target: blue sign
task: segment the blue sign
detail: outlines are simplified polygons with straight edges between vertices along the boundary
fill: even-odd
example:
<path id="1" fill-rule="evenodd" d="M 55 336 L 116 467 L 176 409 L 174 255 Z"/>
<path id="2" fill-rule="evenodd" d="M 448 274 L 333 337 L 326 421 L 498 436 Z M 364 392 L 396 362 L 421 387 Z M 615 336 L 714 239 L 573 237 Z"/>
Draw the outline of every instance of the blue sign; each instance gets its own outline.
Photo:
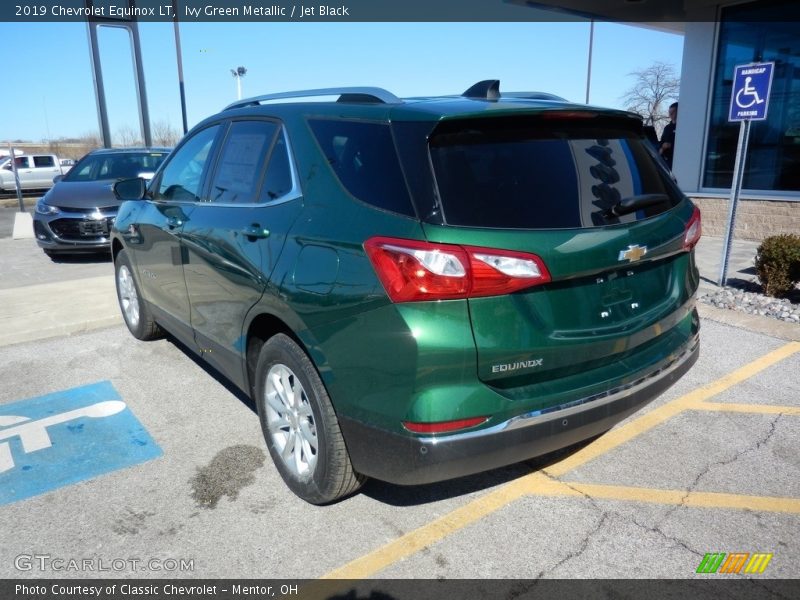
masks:
<path id="1" fill-rule="evenodd" d="M 767 62 L 735 66 L 729 117 L 729 121 L 760 120 L 766 120 L 774 66 L 774 62 Z"/>
<path id="2" fill-rule="evenodd" d="M 13 502 L 162 456 L 162 451 L 129 409 L 110 382 L 101 382 L 12 403 L 0 405 L 0 505 Z"/>

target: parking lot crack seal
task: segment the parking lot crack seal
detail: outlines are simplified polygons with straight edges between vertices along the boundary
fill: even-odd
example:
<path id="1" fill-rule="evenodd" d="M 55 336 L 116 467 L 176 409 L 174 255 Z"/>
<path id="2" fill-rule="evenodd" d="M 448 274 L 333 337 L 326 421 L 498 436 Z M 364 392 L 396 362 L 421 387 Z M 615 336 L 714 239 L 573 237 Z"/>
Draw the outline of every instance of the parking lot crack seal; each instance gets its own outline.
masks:
<path id="1" fill-rule="evenodd" d="M 543 570 L 536 576 L 537 580 L 542 579 L 548 573 L 554 573 L 561 566 L 571 560 L 579 557 L 587 550 L 592 538 L 602 529 L 608 519 L 608 514 L 601 511 L 601 517 L 595 525 L 584 537 L 581 541 L 579 548 L 575 551 L 569 553 L 557 563 L 549 569 Z"/>
<path id="2" fill-rule="evenodd" d="M 548 573 L 553 573 L 562 565 L 569 561 L 582 555 L 588 547 L 592 537 L 598 533 L 603 527 L 608 519 L 608 514 L 597 502 L 592 496 L 568 483 L 560 480 L 549 474 L 545 469 L 540 472 L 554 484 L 561 485 L 576 493 L 579 496 L 585 498 L 596 511 L 600 514 L 600 518 L 596 524 L 584 537 L 581 541 L 578 550 L 570 553 L 549 569 L 543 570 L 537 575 L 536 580 L 542 579 Z"/>
<path id="3" fill-rule="evenodd" d="M 672 512 L 681 507 L 686 506 L 686 502 L 693 491 L 695 491 L 701 480 L 704 477 L 714 469 L 718 467 L 723 467 L 735 462 L 745 455 L 760 449 L 768 443 L 775 433 L 777 422 L 784 416 L 779 414 L 771 421 L 769 430 L 763 437 L 747 448 L 737 452 L 732 458 L 712 463 L 708 465 L 697 475 L 695 479 L 687 488 L 677 507 Z M 670 515 L 668 514 L 665 519 Z"/>
<path id="4" fill-rule="evenodd" d="M 666 540 L 674 544 L 683 548 L 691 553 L 700 557 L 704 556 L 704 553 L 696 550 L 687 545 L 687 543 L 677 537 L 671 536 L 664 532 L 661 528 L 662 523 L 677 509 L 670 509 L 666 515 L 654 526 L 648 526 L 637 521 L 635 517 L 631 517 L 630 520 L 633 524 L 647 531 L 658 535 L 662 537 Z"/>

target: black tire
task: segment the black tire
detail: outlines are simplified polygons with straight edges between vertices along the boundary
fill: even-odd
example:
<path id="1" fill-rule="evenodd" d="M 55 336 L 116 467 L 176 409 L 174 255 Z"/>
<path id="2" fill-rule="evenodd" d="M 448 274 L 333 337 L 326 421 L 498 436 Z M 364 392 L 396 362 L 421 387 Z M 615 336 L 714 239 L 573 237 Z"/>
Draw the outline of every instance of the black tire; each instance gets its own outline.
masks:
<path id="1" fill-rule="evenodd" d="M 328 504 L 352 494 L 362 486 L 367 477 L 354 472 L 336 415 L 327 392 L 312 362 L 296 342 L 286 335 L 278 334 L 268 340 L 260 350 L 256 370 L 255 400 L 264 436 L 275 466 L 286 484 L 298 497 L 312 504 Z M 281 420 L 281 413 L 274 408 L 274 402 L 281 400 L 274 394 L 275 386 L 266 380 L 271 372 L 274 378 L 283 373 L 291 383 L 295 392 L 300 391 L 301 415 L 295 412 L 293 418 L 287 413 L 285 426 L 274 435 L 270 428 L 270 418 L 276 430 L 276 419 Z M 302 424 L 315 435 L 316 453 L 308 443 L 309 453 L 303 450 Z M 302 462 L 302 456 L 315 462 L 305 473 L 288 465 L 297 460 Z M 281 456 L 281 450 L 289 447 L 293 439 L 287 460 Z M 272 391 L 273 405 L 268 405 L 268 390 Z M 289 410 L 285 404 L 280 404 L 283 409 Z"/>
<path id="2" fill-rule="evenodd" d="M 145 341 L 159 338 L 163 335 L 163 331 L 153 318 L 146 301 L 142 298 L 138 284 L 135 278 L 132 266 L 125 250 L 121 250 L 115 259 L 115 281 L 118 300 L 125 323 L 131 333 L 135 338 Z M 129 308 L 134 301 L 138 307 L 138 318 L 134 318 L 133 311 Z"/>

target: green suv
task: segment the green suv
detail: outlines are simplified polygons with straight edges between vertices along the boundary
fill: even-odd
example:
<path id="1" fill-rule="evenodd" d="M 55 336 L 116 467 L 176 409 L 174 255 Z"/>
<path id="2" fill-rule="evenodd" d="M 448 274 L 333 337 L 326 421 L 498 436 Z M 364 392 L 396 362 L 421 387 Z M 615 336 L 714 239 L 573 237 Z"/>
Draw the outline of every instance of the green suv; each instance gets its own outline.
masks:
<path id="1" fill-rule="evenodd" d="M 119 181 L 114 190 L 124 202 L 114 225 L 112 246 L 119 300 L 127 326 L 135 337 L 148 340 L 167 330 L 254 399 L 269 450 L 285 483 L 303 500 L 321 505 L 352 493 L 369 477 L 399 484 L 422 484 L 480 472 L 534 457 L 601 434 L 663 392 L 698 359 L 697 271 L 693 249 L 700 236 L 700 213 L 680 191 L 642 132 L 642 120 L 630 113 L 577 105 L 544 93 L 500 94 L 498 81 L 485 81 L 456 96 L 400 99 L 378 87 L 314 90 L 243 99 L 196 126 L 168 157 L 147 188 L 139 178 Z"/>

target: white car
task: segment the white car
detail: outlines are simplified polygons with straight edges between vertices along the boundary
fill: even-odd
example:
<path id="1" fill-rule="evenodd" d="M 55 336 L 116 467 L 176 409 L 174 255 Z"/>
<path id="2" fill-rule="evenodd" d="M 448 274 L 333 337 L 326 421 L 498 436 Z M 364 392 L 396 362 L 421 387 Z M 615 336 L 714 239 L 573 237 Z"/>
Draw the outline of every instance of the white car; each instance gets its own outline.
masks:
<path id="1" fill-rule="evenodd" d="M 54 178 L 67 172 L 70 167 L 62 167 L 61 163 L 57 156 L 50 154 L 33 154 L 29 155 L 15 156 L 15 161 L 21 189 L 25 190 L 40 189 L 50 189 L 54 184 Z M 0 160 L 0 192 L 15 192 L 15 182 L 10 156 Z"/>

